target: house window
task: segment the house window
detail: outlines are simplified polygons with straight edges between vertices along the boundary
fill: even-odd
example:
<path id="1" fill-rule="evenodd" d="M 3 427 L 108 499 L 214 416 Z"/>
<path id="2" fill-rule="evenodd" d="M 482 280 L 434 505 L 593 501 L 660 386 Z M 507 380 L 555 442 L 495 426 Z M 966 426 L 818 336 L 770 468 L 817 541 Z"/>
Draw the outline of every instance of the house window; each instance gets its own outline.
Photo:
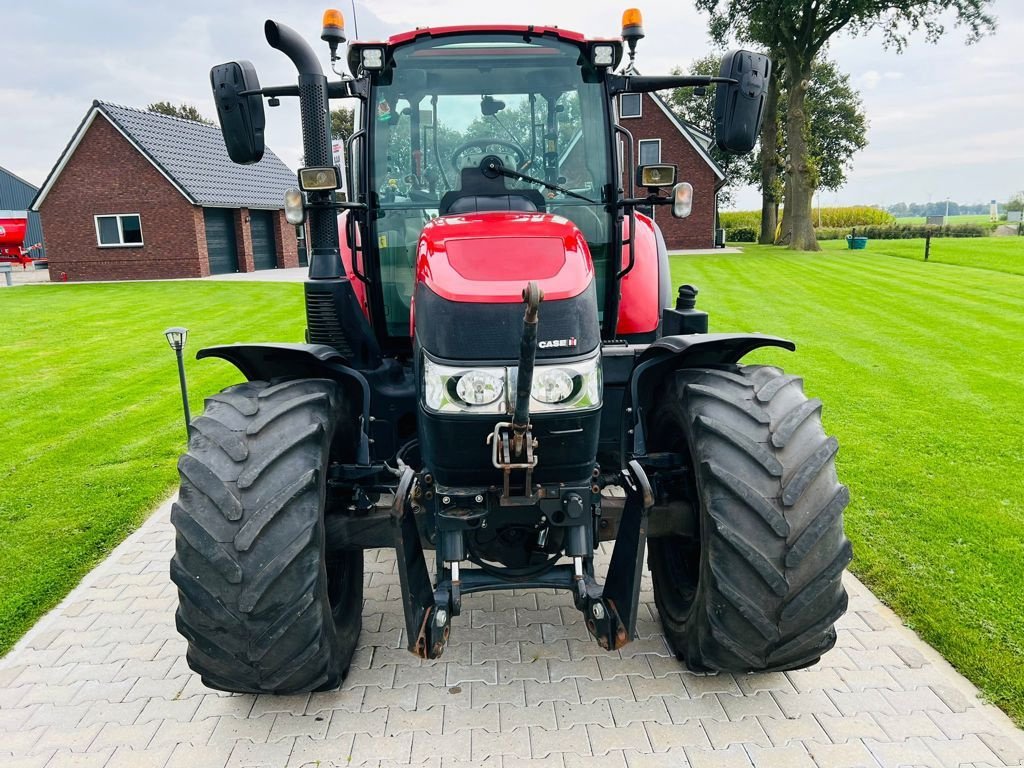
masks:
<path id="1" fill-rule="evenodd" d="M 143 245 L 140 216 L 136 214 L 114 214 L 112 215 L 98 215 L 94 217 L 97 237 L 97 242 L 100 247 L 108 247 L 139 246 Z"/>
<path id="2" fill-rule="evenodd" d="M 639 156 L 639 165 L 646 165 L 659 164 L 661 161 L 661 139 L 654 139 L 652 140 L 640 140 L 638 152 Z"/>
<path id="3" fill-rule="evenodd" d="M 637 93 L 635 94 L 622 94 L 620 97 L 620 118 L 638 118 L 642 116 L 642 101 L 641 103 L 642 94 Z"/>

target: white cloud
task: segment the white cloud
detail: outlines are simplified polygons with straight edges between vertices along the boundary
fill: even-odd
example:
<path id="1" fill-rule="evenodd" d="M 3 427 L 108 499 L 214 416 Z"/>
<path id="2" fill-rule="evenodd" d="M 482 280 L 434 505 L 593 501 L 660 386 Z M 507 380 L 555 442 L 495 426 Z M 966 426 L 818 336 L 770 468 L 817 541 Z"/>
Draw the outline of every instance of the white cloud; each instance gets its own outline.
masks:
<path id="1" fill-rule="evenodd" d="M 902 72 L 896 71 L 890 71 L 880 72 L 874 69 L 870 69 L 858 76 L 854 82 L 855 86 L 863 90 L 873 90 L 883 81 L 900 80 L 903 76 Z"/>

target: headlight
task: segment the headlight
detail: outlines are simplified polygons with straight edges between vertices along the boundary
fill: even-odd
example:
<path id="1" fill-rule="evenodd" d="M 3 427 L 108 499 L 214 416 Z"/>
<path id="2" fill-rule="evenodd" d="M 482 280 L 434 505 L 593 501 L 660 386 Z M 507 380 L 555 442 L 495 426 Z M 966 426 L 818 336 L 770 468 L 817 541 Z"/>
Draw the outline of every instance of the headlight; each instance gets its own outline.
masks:
<path id="1" fill-rule="evenodd" d="M 571 364 L 537 365 L 534 370 L 530 411 L 536 413 L 544 413 L 593 408 L 601 405 L 602 387 L 600 356 L 596 355 L 588 359 Z M 510 387 L 510 391 L 514 392 L 514 387 Z"/>
<path id="2" fill-rule="evenodd" d="M 511 414 L 514 409 L 518 367 L 492 367 L 470 368 L 440 364 L 423 355 L 423 384 L 424 404 L 431 411 L 445 413 Z M 531 397 L 530 411 L 534 413 L 551 413 L 593 408 L 601 406 L 602 386 L 600 355 L 595 355 L 588 359 L 567 364 L 537 364 L 534 370 Z"/>
<path id="3" fill-rule="evenodd" d="M 502 378 L 486 371 L 472 370 L 454 378 L 456 397 L 466 404 L 477 406 L 486 405 L 494 402 L 502 396 L 504 388 Z"/>
<path id="4" fill-rule="evenodd" d="M 561 368 L 550 368 L 546 369 L 535 370 L 532 387 L 532 398 L 542 403 L 549 404 L 560 403 L 569 399 L 573 393 L 574 385 L 573 375 Z"/>
<path id="5" fill-rule="evenodd" d="M 434 412 L 467 412 L 497 414 L 505 414 L 505 369 L 501 367 L 474 369 L 441 365 L 423 356 L 424 396 L 425 405 Z"/>

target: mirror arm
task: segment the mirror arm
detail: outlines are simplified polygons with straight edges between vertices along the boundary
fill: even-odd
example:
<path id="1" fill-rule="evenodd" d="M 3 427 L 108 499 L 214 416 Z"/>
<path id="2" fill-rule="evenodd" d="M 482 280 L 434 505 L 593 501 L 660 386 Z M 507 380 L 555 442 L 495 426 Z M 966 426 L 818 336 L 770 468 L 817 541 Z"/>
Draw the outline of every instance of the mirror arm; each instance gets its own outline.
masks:
<path id="1" fill-rule="evenodd" d="M 292 96 L 299 96 L 299 89 L 297 85 L 288 85 L 284 86 L 264 87 L 262 88 L 243 91 L 239 92 L 239 96 L 261 95 L 267 97 Z"/>
<path id="2" fill-rule="evenodd" d="M 686 87 L 700 87 L 718 83 L 734 84 L 739 82 L 732 78 L 712 76 L 673 75 L 663 76 L 609 75 L 608 79 L 610 91 L 614 95 L 625 93 L 642 93 Z"/>
<path id="3" fill-rule="evenodd" d="M 307 203 L 307 208 L 324 208 L 346 210 L 365 210 L 368 208 L 367 204 L 358 202 L 350 202 L 334 201 L 332 202 L 321 202 Z"/>
<path id="4" fill-rule="evenodd" d="M 351 80 L 328 82 L 328 98 L 359 98 L 365 100 L 368 94 L 368 82 L 365 77 Z M 267 98 L 280 97 L 300 97 L 299 85 L 283 85 L 266 87 L 238 92 L 240 96 L 260 95 Z"/>
<path id="5" fill-rule="evenodd" d="M 663 197 L 653 193 L 645 198 L 623 198 L 618 201 L 617 205 L 622 208 L 648 205 L 660 205 L 672 203 L 672 197 Z"/>

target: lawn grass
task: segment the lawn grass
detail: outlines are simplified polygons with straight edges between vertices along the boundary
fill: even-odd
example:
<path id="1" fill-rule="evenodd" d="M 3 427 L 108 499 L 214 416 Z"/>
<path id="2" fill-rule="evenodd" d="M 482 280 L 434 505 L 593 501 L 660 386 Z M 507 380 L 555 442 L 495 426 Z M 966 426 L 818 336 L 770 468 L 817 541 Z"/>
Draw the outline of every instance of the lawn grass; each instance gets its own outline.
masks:
<path id="1" fill-rule="evenodd" d="M 885 256 L 892 244 L 871 242 L 868 250 L 801 254 L 766 246 L 745 246 L 743 255 L 683 256 L 672 259 L 674 283 L 693 282 L 700 287 L 700 306 L 711 313 L 711 330 L 761 331 L 796 340 L 797 352 L 760 351 L 747 360 L 777 364 L 804 377 L 809 394 L 823 399 L 826 428 L 840 438 L 839 470 L 853 497 L 845 522 L 856 553 L 851 568 L 910 625 L 1020 724 L 1024 723 L 1024 453 L 1022 365 L 1024 361 L 1024 276 Z"/>
<path id="2" fill-rule="evenodd" d="M 176 482 L 175 463 L 185 441 L 175 360 L 161 332 L 169 326 L 184 325 L 192 330 L 186 352 L 193 414 L 199 412 L 204 397 L 242 377 L 222 361 L 193 361 L 192 356 L 201 346 L 247 340 L 301 341 L 304 327 L 301 285 L 168 282 L 94 285 L 26 286 L 0 291 L 0 357 L 4 418 L 0 441 L 0 655 L 44 612 L 53 606 L 170 492 Z"/>
<path id="3" fill-rule="evenodd" d="M 929 253 L 929 263 L 951 264 L 1020 275 L 1024 275 L 1024 237 L 983 237 L 979 238 L 932 238 Z M 925 239 L 907 239 L 903 240 L 869 240 L 866 249 L 872 253 L 924 262 Z M 848 252 L 846 240 L 820 241 L 823 252 Z"/>

